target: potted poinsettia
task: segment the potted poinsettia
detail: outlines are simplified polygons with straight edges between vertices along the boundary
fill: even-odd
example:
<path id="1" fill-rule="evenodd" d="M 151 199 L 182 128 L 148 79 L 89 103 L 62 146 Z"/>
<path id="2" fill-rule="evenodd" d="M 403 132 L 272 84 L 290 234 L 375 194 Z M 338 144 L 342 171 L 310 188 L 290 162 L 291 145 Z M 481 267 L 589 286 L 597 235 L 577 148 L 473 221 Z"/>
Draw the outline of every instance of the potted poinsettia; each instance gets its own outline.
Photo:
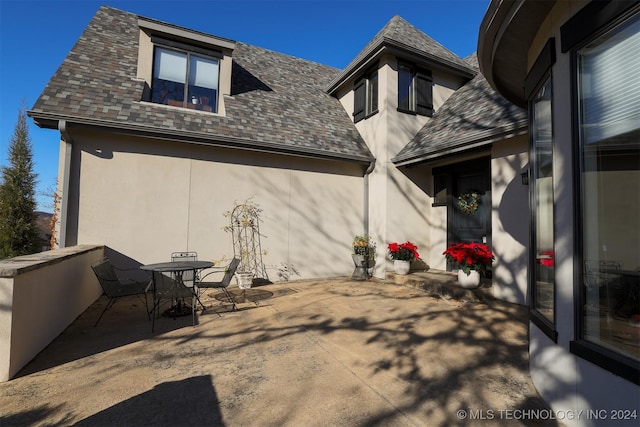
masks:
<path id="1" fill-rule="evenodd" d="M 480 275 L 485 274 L 489 265 L 491 265 L 495 258 L 492 252 L 486 244 L 472 242 L 452 243 L 443 253 L 448 260 L 458 266 L 458 280 L 461 286 L 469 288 L 477 287 L 480 282 Z"/>
<path id="2" fill-rule="evenodd" d="M 402 243 L 393 242 L 388 244 L 389 255 L 394 262 L 394 271 L 398 274 L 407 274 L 410 269 L 410 265 L 411 261 L 419 258 L 418 246 L 409 241 Z"/>

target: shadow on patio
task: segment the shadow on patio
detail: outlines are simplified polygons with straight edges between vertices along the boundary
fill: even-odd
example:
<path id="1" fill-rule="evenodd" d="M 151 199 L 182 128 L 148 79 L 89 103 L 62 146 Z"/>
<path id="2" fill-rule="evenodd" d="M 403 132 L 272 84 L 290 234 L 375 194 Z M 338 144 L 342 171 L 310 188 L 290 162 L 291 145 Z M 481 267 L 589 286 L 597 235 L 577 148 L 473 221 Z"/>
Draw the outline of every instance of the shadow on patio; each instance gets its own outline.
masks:
<path id="1" fill-rule="evenodd" d="M 476 303 L 432 297 L 420 289 L 374 280 L 360 282 L 338 279 L 274 284 L 251 289 L 237 312 L 209 309 L 199 315 L 199 323 L 193 328 L 190 317 L 160 320 L 156 333 L 152 334 L 143 307 L 133 305 L 134 299 L 119 301 L 95 329 L 92 325 L 104 301 L 96 303 L 10 382 L 0 384 L 1 425 L 42 425 L 49 424 L 112 425 L 423 425 L 436 426 L 486 424 L 487 414 L 493 414 L 496 423 L 518 425 L 556 425 L 551 419 L 499 420 L 501 411 L 548 409 L 533 387 L 528 374 L 527 341 L 527 308 L 498 301 Z M 217 305 L 217 295 L 210 295 L 210 302 Z"/>

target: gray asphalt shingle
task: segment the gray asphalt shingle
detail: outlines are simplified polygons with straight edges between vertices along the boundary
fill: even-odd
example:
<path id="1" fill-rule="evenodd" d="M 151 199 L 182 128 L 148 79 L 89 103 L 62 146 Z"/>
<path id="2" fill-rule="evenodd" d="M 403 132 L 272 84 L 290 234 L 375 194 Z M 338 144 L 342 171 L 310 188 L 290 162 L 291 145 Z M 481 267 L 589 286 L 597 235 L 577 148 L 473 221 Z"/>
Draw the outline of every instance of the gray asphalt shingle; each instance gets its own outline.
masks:
<path id="1" fill-rule="evenodd" d="M 243 43 L 237 43 L 233 55 L 231 96 L 225 97 L 226 115 L 222 116 L 141 102 L 145 82 L 136 78 L 138 50 L 138 15 L 103 6 L 98 11 L 52 78 L 28 114 L 45 127 L 54 127 L 59 118 L 70 122 L 169 134 L 176 138 L 214 144 L 265 149 L 272 151 L 306 154 L 364 162 L 370 161 L 373 157 L 349 116 L 338 100 L 325 92 L 324 88 L 341 70 Z"/>

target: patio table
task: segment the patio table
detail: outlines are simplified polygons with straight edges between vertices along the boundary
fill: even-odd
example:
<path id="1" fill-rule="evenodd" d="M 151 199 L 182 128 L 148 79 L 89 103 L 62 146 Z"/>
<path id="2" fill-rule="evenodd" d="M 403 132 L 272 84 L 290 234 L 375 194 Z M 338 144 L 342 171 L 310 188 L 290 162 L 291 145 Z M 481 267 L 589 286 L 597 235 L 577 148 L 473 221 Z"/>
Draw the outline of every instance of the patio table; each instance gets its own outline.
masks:
<path id="1" fill-rule="evenodd" d="M 175 281 L 176 290 L 181 286 L 190 290 L 194 296 L 195 289 L 186 286 L 182 279 L 184 272 L 189 271 L 194 272 L 194 278 L 196 272 L 214 266 L 213 262 L 207 261 L 171 261 L 166 262 L 143 265 L 139 269 L 151 272 L 152 276 L 152 284 L 153 288 L 154 304 L 151 311 L 153 315 L 152 318 L 152 333 L 154 330 L 156 314 L 159 307 L 161 297 L 158 293 L 158 279 L 163 280 L 159 275 L 166 273 L 171 273 Z M 189 308 L 182 304 L 178 298 L 174 298 L 174 304 L 166 312 L 167 315 L 174 317 L 187 315 L 191 312 L 195 318 L 194 307 Z"/>

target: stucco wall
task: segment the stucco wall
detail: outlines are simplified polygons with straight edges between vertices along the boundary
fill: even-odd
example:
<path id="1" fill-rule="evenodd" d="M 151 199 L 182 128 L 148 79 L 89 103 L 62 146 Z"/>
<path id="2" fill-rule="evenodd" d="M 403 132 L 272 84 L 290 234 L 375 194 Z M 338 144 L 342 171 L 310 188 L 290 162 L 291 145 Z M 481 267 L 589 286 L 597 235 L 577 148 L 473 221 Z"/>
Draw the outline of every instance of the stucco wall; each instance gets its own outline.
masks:
<path id="1" fill-rule="evenodd" d="M 91 304 L 101 295 L 102 291 L 90 267 L 91 263 L 103 258 L 103 248 L 88 245 L 49 251 L 37 254 L 13 258 L 0 261 L 0 381 L 6 381 L 15 376 L 25 365 L 51 342 Z"/>
<path id="2" fill-rule="evenodd" d="M 294 267 L 299 274 L 291 279 L 349 275 L 353 269 L 350 253 L 353 236 L 362 233 L 363 191 L 363 166 L 341 162 L 332 162 L 180 143 L 83 132 L 73 132 L 72 177 L 80 185 L 69 189 L 69 224 L 77 223 L 77 236 L 69 233 L 67 244 L 86 243 L 100 243 L 142 264 L 168 260 L 172 251 L 192 250 L 198 252 L 200 259 L 227 262 L 233 255 L 231 235 L 223 230 L 229 220 L 224 215 L 238 203 L 250 198 L 262 209 L 261 243 L 270 280 L 278 281 L 278 270 L 284 266 Z"/>
<path id="3" fill-rule="evenodd" d="M 492 288 L 494 296 L 501 299 L 520 304 L 528 304 L 527 291 L 527 273 L 529 228 L 528 211 L 529 207 L 528 194 L 528 186 L 523 185 L 520 174 L 528 169 L 528 136 L 519 136 L 494 143 L 492 147 L 491 156 L 492 218 L 492 249 L 496 258 L 493 268 Z"/>
<path id="4" fill-rule="evenodd" d="M 434 224 L 432 216 L 431 178 L 430 169 L 421 168 L 417 170 L 398 169 L 391 160 L 431 118 L 424 116 L 407 114 L 397 111 L 397 57 L 385 54 L 379 61 L 378 88 L 379 98 L 378 113 L 364 120 L 359 121 L 356 126 L 376 158 L 376 166 L 369 178 L 369 215 L 370 221 L 369 232 L 376 242 L 378 247 L 375 275 L 384 278 L 384 269 L 390 270 L 392 266 L 386 248 L 389 242 L 403 242 L 409 240 L 418 245 L 422 261 L 431 267 L 433 262 L 436 268 L 443 268 L 441 250 L 438 256 L 434 256 L 432 236 Z M 433 94 L 434 108 L 436 112 L 446 100 L 463 83 L 458 79 L 434 70 L 433 77 Z M 352 86 L 345 84 L 346 90 L 339 92 L 338 96 L 346 112 L 353 113 L 353 95 Z"/>

